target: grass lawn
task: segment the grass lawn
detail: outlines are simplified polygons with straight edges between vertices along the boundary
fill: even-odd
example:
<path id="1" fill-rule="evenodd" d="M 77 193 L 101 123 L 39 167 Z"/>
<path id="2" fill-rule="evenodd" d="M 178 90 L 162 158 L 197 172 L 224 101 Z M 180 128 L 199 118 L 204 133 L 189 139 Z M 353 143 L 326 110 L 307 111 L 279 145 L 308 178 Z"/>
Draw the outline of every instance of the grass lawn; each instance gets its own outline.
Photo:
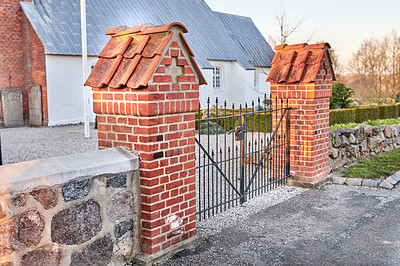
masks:
<path id="1" fill-rule="evenodd" d="M 351 167 L 345 171 L 344 171 L 343 175 L 346 177 L 355 178 L 374 179 L 378 179 L 382 177 L 387 177 L 391 175 L 400 170 L 400 149 L 399 149 L 379 154 L 366 161 L 360 163 Z"/>
<path id="2" fill-rule="evenodd" d="M 361 123 L 340 124 L 331 125 L 330 127 L 330 131 L 332 131 L 341 128 L 353 128 L 359 125 L 366 124 L 368 124 L 372 126 L 386 125 L 387 126 L 394 124 L 398 124 L 400 121 L 400 119 L 397 119 L 391 118 L 389 119 L 383 119 L 371 121 L 371 120 Z"/>

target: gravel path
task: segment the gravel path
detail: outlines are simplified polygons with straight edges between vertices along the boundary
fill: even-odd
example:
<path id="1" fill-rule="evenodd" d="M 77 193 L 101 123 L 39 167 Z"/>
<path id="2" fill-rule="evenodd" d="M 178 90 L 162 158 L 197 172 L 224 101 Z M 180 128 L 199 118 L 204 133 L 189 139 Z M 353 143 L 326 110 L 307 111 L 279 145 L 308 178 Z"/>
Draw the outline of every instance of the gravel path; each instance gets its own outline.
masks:
<path id="1" fill-rule="evenodd" d="M 0 128 L 2 150 L 3 164 L 9 164 L 32 160 L 60 156 L 89 151 L 97 150 L 97 130 L 91 129 L 91 139 L 84 139 L 84 125 L 70 125 L 72 126 L 50 127 L 41 127 L 37 128 L 31 127 L 7 128 Z"/>

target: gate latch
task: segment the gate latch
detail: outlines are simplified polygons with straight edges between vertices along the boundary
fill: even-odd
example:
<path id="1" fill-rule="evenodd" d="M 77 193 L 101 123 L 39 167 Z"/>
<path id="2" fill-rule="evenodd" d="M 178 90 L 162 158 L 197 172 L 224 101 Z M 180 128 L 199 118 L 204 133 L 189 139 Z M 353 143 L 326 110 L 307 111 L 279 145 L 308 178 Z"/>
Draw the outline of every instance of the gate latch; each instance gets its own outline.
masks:
<path id="1" fill-rule="evenodd" d="M 244 138 L 246 131 L 244 126 L 237 126 L 235 129 L 235 140 L 237 141 L 244 140 Z"/>

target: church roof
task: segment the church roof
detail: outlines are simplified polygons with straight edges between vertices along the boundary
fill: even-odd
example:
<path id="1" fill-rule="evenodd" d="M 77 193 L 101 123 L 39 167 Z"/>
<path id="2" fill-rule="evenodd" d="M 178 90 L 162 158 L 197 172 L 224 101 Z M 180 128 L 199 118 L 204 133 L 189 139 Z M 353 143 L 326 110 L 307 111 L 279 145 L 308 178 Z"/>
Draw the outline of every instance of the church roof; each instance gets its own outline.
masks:
<path id="1" fill-rule="evenodd" d="M 120 25 L 140 25 L 146 23 L 157 25 L 167 24 L 176 21 L 183 23 L 190 30 L 186 37 L 191 47 L 201 68 L 214 68 L 207 60 L 236 61 L 246 69 L 254 69 L 254 66 L 269 66 L 274 53 L 250 18 L 214 12 L 208 6 L 203 0 L 86 0 L 87 12 L 87 22 L 88 54 L 94 56 L 99 55 L 109 38 L 103 34 L 107 29 Z M 81 40 L 80 9 L 79 0 L 36 0 L 32 2 L 20 2 L 22 8 L 41 40 L 47 54 L 62 55 L 81 55 Z M 261 60 L 254 60 L 254 55 L 258 56 Z"/>

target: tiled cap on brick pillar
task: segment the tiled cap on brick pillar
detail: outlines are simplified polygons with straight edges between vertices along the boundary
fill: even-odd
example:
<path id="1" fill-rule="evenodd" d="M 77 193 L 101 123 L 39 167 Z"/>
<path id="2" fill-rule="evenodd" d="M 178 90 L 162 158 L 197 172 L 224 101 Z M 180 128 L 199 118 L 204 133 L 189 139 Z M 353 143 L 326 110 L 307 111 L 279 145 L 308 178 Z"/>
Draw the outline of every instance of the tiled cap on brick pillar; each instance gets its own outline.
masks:
<path id="1" fill-rule="evenodd" d="M 289 105 L 295 109 L 291 112 L 291 173 L 293 177 L 289 182 L 293 184 L 304 185 L 308 186 L 321 180 L 328 175 L 329 141 L 329 101 L 332 94 L 332 82 L 335 78 L 329 53 L 329 44 L 325 43 L 310 45 L 305 43 L 294 45 L 280 45 L 275 48 L 276 53 L 272 63 L 272 67 L 267 79 L 271 84 L 271 96 L 289 100 Z"/>
<path id="2" fill-rule="evenodd" d="M 206 83 L 194 59 L 194 55 L 183 34 L 188 31 L 181 23 L 172 23 L 167 25 L 157 26 L 146 24 L 130 28 L 123 26 L 109 29 L 106 34 L 112 36 L 99 56 L 99 60 L 85 84 L 93 87 L 94 111 L 97 115 L 99 147 L 104 148 L 119 146 L 124 146 L 138 153 L 141 159 L 140 179 L 142 207 L 141 220 L 141 248 L 144 253 L 156 255 L 175 248 L 178 243 L 186 243 L 196 238 L 195 141 L 195 113 L 199 108 L 199 85 Z"/>

